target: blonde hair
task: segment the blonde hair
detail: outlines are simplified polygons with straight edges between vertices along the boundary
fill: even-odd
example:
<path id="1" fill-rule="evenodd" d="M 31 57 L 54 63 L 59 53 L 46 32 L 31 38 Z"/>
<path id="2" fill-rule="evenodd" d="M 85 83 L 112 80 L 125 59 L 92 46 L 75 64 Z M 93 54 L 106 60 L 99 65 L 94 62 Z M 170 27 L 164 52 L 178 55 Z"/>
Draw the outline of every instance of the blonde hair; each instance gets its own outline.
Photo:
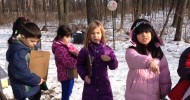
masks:
<path id="1" fill-rule="evenodd" d="M 97 20 L 95 20 L 93 21 L 88 25 L 87 30 L 85 35 L 84 44 L 84 48 L 86 48 L 87 49 L 90 42 L 91 42 L 90 37 L 92 33 L 95 28 L 99 27 L 102 34 L 101 42 L 103 42 L 105 46 L 106 41 L 105 32 L 105 30 L 101 22 Z"/>

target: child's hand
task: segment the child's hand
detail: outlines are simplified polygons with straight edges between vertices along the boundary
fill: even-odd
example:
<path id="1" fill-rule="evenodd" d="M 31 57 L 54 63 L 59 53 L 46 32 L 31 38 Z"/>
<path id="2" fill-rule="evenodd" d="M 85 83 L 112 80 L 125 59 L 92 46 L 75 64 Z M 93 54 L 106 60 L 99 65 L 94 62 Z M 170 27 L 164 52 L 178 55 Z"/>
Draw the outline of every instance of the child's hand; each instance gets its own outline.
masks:
<path id="1" fill-rule="evenodd" d="M 77 59 L 79 52 L 77 51 L 70 51 L 68 50 L 69 55 L 74 58 Z"/>
<path id="2" fill-rule="evenodd" d="M 40 85 L 44 82 L 46 81 L 43 79 L 41 79 L 40 83 L 37 85 Z"/>
<path id="3" fill-rule="evenodd" d="M 110 61 L 111 59 L 112 58 L 106 55 L 101 55 L 101 59 L 104 61 Z"/>
<path id="4" fill-rule="evenodd" d="M 78 56 L 79 52 L 77 51 L 73 51 L 72 53 L 76 56 Z"/>
<path id="5" fill-rule="evenodd" d="M 85 76 L 85 82 L 89 84 L 91 83 L 91 78 L 90 80 L 89 76 Z"/>
<path id="6" fill-rule="evenodd" d="M 159 67 L 154 60 L 150 61 L 149 66 L 149 67 L 152 72 L 156 74 L 160 74 L 160 71 Z"/>

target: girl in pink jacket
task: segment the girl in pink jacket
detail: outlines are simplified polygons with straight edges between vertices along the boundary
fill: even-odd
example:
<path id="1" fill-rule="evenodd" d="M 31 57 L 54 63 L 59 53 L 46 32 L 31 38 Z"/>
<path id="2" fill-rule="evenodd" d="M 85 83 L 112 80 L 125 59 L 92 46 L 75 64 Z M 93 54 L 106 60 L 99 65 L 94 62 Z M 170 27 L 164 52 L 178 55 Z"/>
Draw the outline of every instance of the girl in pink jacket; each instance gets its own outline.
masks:
<path id="1" fill-rule="evenodd" d="M 129 70 L 127 78 L 126 88 L 125 97 L 126 100 L 160 100 L 160 94 L 164 94 L 162 96 L 163 99 L 166 96 L 171 89 L 171 81 L 169 69 L 167 60 L 162 51 L 160 47 L 163 43 L 159 37 L 157 35 L 153 27 L 148 20 L 144 19 L 137 19 L 133 24 L 131 28 L 131 32 L 129 34 L 131 37 L 131 41 L 134 45 L 126 49 L 126 56 L 125 54 L 127 65 L 128 63 Z"/>
<path id="2" fill-rule="evenodd" d="M 76 58 L 77 58 L 79 52 L 74 46 L 72 43 L 70 43 L 72 35 L 71 29 L 68 26 L 62 25 L 58 28 L 57 33 L 57 35 L 54 40 L 52 46 L 52 51 L 54 55 L 55 61 L 57 68 L 57 73 L 58 81 L 60 81 L 62 86 L 62 99 L 60 100 L 69 100 L 70 95 L 71 95 L 74 84 L 74 80 L 73 76 L 72 78 L 68 76 L 68 70 L 71 70 L 76 68 L 76 64 L 77 62 Z"/>

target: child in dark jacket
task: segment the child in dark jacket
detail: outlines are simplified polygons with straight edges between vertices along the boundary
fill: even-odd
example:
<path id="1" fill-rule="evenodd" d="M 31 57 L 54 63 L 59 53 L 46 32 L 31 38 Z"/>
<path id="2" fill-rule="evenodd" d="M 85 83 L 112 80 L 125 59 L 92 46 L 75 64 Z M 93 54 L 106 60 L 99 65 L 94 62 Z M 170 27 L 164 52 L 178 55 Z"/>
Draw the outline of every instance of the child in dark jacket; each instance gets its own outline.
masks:
<path id="1" fill-rule="evenodd" d="M 91 22 L 89 25 L 87 29 L 87 33 L 85 37 L 84 43 L 84 47 L 80 50 L 77 61 L 77 70 L 82 80 L 84 80 L 84 85 L 82 97 L 82 100 L 113 100 L 113 96 L 111 86 L 109 79 L 107 69 L 108 71 L 108 67 L 106 66 L 109 66 L 109 69 L 113 70 L 117 68 L 118 66 L 118 62 L 115 55 L 113 50 L 108 46 L 106 44 L 105 36 L 105 32 L 103 26 L 100 22 L 95 20 L 96 21 Z"/>
<path id="2" fill-rule="evenodd" d="M 69 77 L 68 72 L 68 70 L 72 70 L 76 69 L 76 65 L 78 53 L 79 52 L 74 45 L 70 42 L 71 40 L 72 33 L 70 28 L 68 26 L 62 25 L 58 28 L 57 33 L 57 35 L 53 41 L 52 47 L 52 51 L 54 55 L 55 61 L 57 68 L 57 73 L 58 81 L 60 81 L 62 86 L 62 99 L 60 100 L 69 100 L 70 95 L 71 95 L 74 84 L 74 79 L 73 77 Z"/>
<path id="3" fill-rule="evenodd" d="M 29 58 L 31 49 L 33 49 L 40 38 L 41 37 L 41 33 L 39 28 L 36 24 L 31 22 L 27 22 L 28 19 L 24 17 L 20 17 L 14 22 L 13 27 L 13 33 L 9 40 L 8 41 L 9 46 L 7 51 L 6 54 L 6 58 L 9 63 L 8 68 L 8 74 L 13 92 L 14 96 L 17 100 L 24 100 L 27 98 L 29 98 L 29 100 L 40 100 L 41 95 L 40 86 L 40 85 L 45 81 L 38 76 L 30 71 L 29 66 Z"/>
<path id="4" fill-rule="evenodd" d="M 190 81 L 190 47 L 189 47 L 185 49 L 181 55 L 179 61 L 178 69 L 177 70 L 178 74 L 180 77 L 180 78 L 179 82 L 183 80 L 187 80 Z"/>
<path id="5" fill-rule="evenodd" d="M 171 100 L 190 100 L 190 47 L 189 47 L 185 49 L 181 55 L 179 61 L 177 72 L 180 78 L 177 84 L 176 85 L 169 94 L 170 95 L 168 95 Z"/>

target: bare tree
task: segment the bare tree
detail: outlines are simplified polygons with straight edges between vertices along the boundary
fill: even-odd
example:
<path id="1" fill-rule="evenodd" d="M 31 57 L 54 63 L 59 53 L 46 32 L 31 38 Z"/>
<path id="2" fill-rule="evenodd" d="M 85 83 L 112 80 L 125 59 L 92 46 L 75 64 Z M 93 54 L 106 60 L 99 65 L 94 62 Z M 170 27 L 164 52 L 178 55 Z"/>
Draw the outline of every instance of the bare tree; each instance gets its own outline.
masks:
<path id="1" fill-rule="evenodd" d="M 23 15 L 25 12 L 25 0 L 21 0 L 20 3 L 21 7 L 20 8 Z"/>
<path id="2" fill-rule="evenodd" d="M 134 9 L 134 20 L 139 19 L 139 18 L 141 14 L 141 8 L 142 0 L 135 0 L 133 1 Z"/>
<path id="3" fill-rule="evenodd" d="M 181 3 L 179 13 L 179 18 L 178 19 L 176 31 L 174 41 L 181 41 L 182 28 L 184 16 L 185 14 L 187 4 L 187 0 L 182 0 L 184 1 L 180 0 Z"/>
<path id="4" fill-rule="evenodd" d="M 165 16 L 165 10 L 164 12 L 166 4 L 168 0 L 160 0 L 163 13 L 163 16 Z"/>
<path id="5" fill-rule="evenodd" d="M 9 0 L 6 1 L 8 5 L 8 10 L 9 14 L 12 14 L 14 10 L 14 8 L 16 8 L 14 4 L 16 4 L 15 1 Z"/>
<path id="6" fill-rule="evenodd" d="M 69 1 L 68 0 L 64 0 L 64 24 L 67 25 L 69 24 L 68 16 L 69 12 Z"/>
<path id="7" fill-rule="evenodd" d="M 42 31 L 48 31 L 47 26 L 47 11 L 46 0 L 43 0 L 43 9 L 44 13 L 45 25 L 43 26 Z"/>
<path id="8" fill-rule="evenodd" d="M 95 2 L 97 0 L 86 0 L 87 16 L 87 20 L 88 24 L 92 21 L 95 20 L 99 20 L 99 19 L 96 7 Z"/>
<path id="9" fill-rule="evenodd" d="M 31 15 L 33 11 L 33 3 L 34 5 L 33 1 L 34 2 L 33 0 L 28 0 L 26 1 L 27 9 L 27 15 L 30 16 L 31 16 Z"/>
<path id="10" fill-rule="evenodd" d="M 147 15 L 149 15 L 150 17 L 151 13 L 151 9 L 153 5 L 152 4 L 152 0 L 149 0 L 147 1 L 148 5 L 147 3 L 148 9 L 147 7 L 148 12 L 147 10 Z"/>
<path id="11" fill-rule="evenodd" d="M 180 13 L 181 2 L 183 2 L 181 0 L 177 0 L 177 4 L 179 5 L 176 6 L 175 13 L 172 25 L 174 27 L 176 27 L 178 22 L 178 19 L 180 15 L 179 13 Z"/>
<path id="12" fill-rule="evenodd" d="M 190 0 L 188 0 L 187 6 L 188 12 L 188 19 L 190 19 Z"/>
<path id="13" fill-rule="evenodd" d="M 126 4 L 125 0 L 122 0 L 121 5 L 122 3 L 121 10 L 121 18 L 120 29 L 123 29 L 124 17 L 124 8 Z"/>
<path id="14" fill-rule="evenodd" d="M 148 0 L 143 0 L 142 3 L 142 13 L 145 15 L 147 15 L 148 10 L 148 6 L 151 6 L 149 5 L 148 4 Z"/>
<path id="15" fill-rule="evenodd" d="M 19 5 L 18 0 L 16 0 L 16 6 L 17 10 L 16 8 L 17 12 L 17 18 L 19 15 Z"/>
<path id="16" fill-rule="evenodd" d="M 33 0 L 34 5 L 33 3 L 34 9 L 34 20 L 38 20 L 37 19 L 38 7 L 37 0 Z"/>
<path id="17" fill-rule="evenodd" d="M 174 0 L 172 0 L 172 4 L 170 5 L 170 9 L 168 13 L 167 18 L 164 24 L 163 28 L 160 33 L 160 36 L 161 38 L 163 34 L 169 19 L 169 17 L 171 13 L 174 6 Z"/>
<path id="18" fill-rule="evenodd" d="M 103 15 L 105 14 L 103 14 L 105 10 L 104 9 L 106 8 L 103 7 L 104 5 L 102 0 L 99 0 L 99 6 L 100 6 L 98 10 L 99 12 L 99 20 L 102 20 L 103 19 Z"/>
<path id="19" fill-rule="evenodd" d="M 63 21 L 64 17 L 64 1 L 62 0 L 57 0 L 58 8 L 58 13 L 59 21 L 59 25 L 65 24 L 64 23 L 64 19 Z"/>
<path id="20" fill-rule="evenodd" d="M 67 25 L 68 25 L 68 21 L 69 23 L 68 18 L 68 0 L 57 0 L 58 8 L 59 21 L 59 25 L 64 25 L 62 24 Z"/>
<path id="21" fill-rule="evenodd" d="M 104 8 L 104 20 L 107 20 L 108 11 L 107 7 L 108 1 L 107 0 L 103 0 Z"/>
<path id="22" fill-rule="evenodd" d="M 1 4 L 2 2 L 2 11 L 4 15 L 5 11 L 4 0 L 2 0 Z"/>

